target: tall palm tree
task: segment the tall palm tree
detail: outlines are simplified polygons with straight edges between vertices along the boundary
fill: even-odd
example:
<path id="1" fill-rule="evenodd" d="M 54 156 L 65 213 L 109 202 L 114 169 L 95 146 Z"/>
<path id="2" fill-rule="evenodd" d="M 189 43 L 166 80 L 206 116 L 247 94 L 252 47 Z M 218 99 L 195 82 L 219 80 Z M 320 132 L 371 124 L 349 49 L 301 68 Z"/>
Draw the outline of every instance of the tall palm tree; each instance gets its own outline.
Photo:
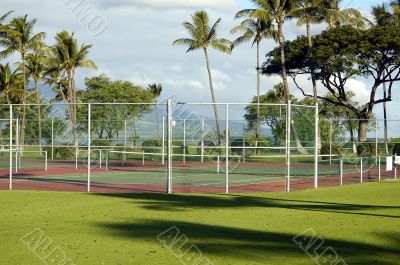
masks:
<path id="1" fill-rule="evenodd" d="M 7 104 L 11 104 L 11 96 L 12 90 L 15 85 L 18 85 L 21 80 L 19 77 L 20 74 L 16 68 L 13 72 L 10 67 L 8 63 L 4 65 L 0 64 L 0 92 L 4 93 L 5 97 L 7 101 Z"/>
<path id="2" fill-rule="evenodd" d="M 217 110 L 215 94 L 208 52 L 208 48 L 211 47 L 219 51 L 230 54 L 232 51 L 232 42 L 226 39 L 217 37 L 217 30 L 222 18 L 220 18 L 210 27 L 208 13 L 204 11 L 197 11 L 191 16 L 194 23 L 186 22 L 182 24 L 189 34 L 189 38 L 184 38 L 178 39 L 173 42 L 173 45 L 183 45 L 188 47 L 187 52 L 202 49 L 204 53 L 205 57 L 209 80 L 209 83 L 213 106 L 216 124 L 218 144 L 221 144 L 220 137 L 221 137 L 220 132 L 219 116 Z"/>
<path id="3" fill-rule="evenodd" d="M 322 14 L 321 20 L 327 24 L 329 28 L 332 28 L 341 25 L 350 25 L 356 28 L 362 29 L 365 28 L 367 20 L 363 17 L 360 11 L 354 8 L 349 8 L 341 9 L 340 5 L 343 0 L 324 0 L 321 8 Z"/>
<path id="4" fill-rule="evenodd" d="M 25 66 L 25 55 L 30 51 L 35 50 L 43 46 L 44 44 L 42 41 L 45 36 L 45 32 L 41 32 L 36 34 L 33 33 L 34 24 L 35 26 L 37 19 L 28 20 L 27 15 L 21 17 L 17 17 L 13 19 L 9 22 L 3 38 L 0 38 L 0 45 L 6 49 L 0 52 L 0 58 L 4 58 L 11 55 L 15 52 L 19 53 L 21 59 L 20 64 L 23 66 Z M 20 134 L 20 141 L 23 146 L 25 141 L 26 113 L 27 87 L 26 68 L 22 66 L 23 88 L 23 96 L 22 100 L 23 108 L 22 122 L 22 126 Z"/>
<path id="5" fill-rule="evenodd" d="M 283 85 L 285 92 L 287 102 L 291 99 L 289 87 L 288 82 L 288 78 L 286 66 L 285 45 L 285 38 L 284 34 L 283 29 L 284 22 L 291 18 L 292 18 L 291 13 L 294 9 L 298 7 L 298 0 L 251 0 L 258 8 L 254 9 L 249 9 L 243 10 L 240 12 L 249 16 L 260 19 L 273 20 L 277 24 L 278 30 L 278 39 L 279 41 L 280 55 L 281 73 L 283 81 Z M 296 132 L 296 129 L 293 123 L 293 136 L 294 136 L 298 152 L 302 154 L 307 154 L 308 152 L 304 148 L 301 143 Z"/>
<path id="6" fill-rule="evenodd" d="M 260 88 L 261 84 L 260 77 L 260 44 L 264 38 L 271 38 L 276 41 L 278 40 L 278 36 L 272 20 L 259 19 L 252 18 L 248 18 L 243 20 L 240 24 L 232 29 L 231 32 L 233 34 L 240 32 L 241 36 L 234 40 L 233 47 L 241 44 L 245 42 L 252 41 L 252 46 L 256 45 L 256 53 L 257 93 L 257 111 L 256 134 L 256 141 L 255 145 L 257 148 L 259 139 L 260 131 Z M 234 18 L 237 19 L 243 17 L 244 13 L 238 12 Z"/>
<path id="7" fill-rule="evenodd" d="M 321 9 L 323 5 L 322 0 L 302 0 L 298 2 L 298 6 L 294 8 L 291 12 L 291 16 L 298 17 L 297 24 L 299 27 L 306 25 L 306 33 L 308 41 L 309 50 L 309 54 L 313 53 L 312 52 L 313 45 L 311 28 L 312 24 L 318 23 L 321 18 Z M 318 104 L 318 93 L 315 75 L 315 70 L 311 67 L 311 77 L 313 92 L 314 104 Z M 321 147 L 321 141 L 320 130 L 318 130 L 318 149 L 320 153 Z"/>
<path id="8" fill-rule="evenodd" d="M 36 102 L 38 110 L 38 131 L 39 143 L 40 151 L 42 151 L 42 128 L 41 117 L 42 119 L 41 112 L 41 106 L 40 106 L 42 98 L 41 93 L 39 86 L 39 82 L 40 82 L 44 74 L 45 70 L 45 53 L 41 50 L 36 51 L 36 52 L 26 55 L 26 62 L 25 66 L 28 71 L 34 82 L 35 91 L 36 95 Z"/>
<path id="9" fill-rule="evenodd" d="M 74 33 L 68 33 L 67 31 L 63 31 L 56 34 L 56 44 L 51 49 L 50 65 L 54 67 L 46 72 L 50 73 L 56 71 L 61 71 L 65 73 L 67 84 L 67 89 L 65 97 L 66 102 L 68 106 L 74 144 L 78 148 L 77 121 L 77 113 L 76 98 L 77 98 L 75 86 L 75 75 L 78 68 L 98 69 L 95 63 L 87 58 L 90 48 L 93 46 L 84 44 L 79 47 L 77 40 L 75 37 Z"/>
<path id="10" fill-rule="evenodd" d="M 161 94 L 163 89 L 162 84 L 154 84 L 156 83 L 148 85 L 147 90 L 155 96 L 157 103 L 159 98 Z M 158 140 L 159 142 L 161 138 L 160 135 L 159 120 L 158 113 L 158 106 L 156 106 L 155 112 L 156 110 L 156 114 L 157 132 Z"/>

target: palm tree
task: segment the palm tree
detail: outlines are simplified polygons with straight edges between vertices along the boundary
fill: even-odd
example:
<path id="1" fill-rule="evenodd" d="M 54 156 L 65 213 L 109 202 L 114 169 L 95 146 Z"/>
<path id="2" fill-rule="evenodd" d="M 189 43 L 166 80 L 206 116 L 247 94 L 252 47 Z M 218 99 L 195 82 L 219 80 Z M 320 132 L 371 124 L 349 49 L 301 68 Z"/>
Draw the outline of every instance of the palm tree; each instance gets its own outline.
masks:
<path id="1" fill-rule="evenodd" d="M 42 144 L 41 146 L 42 138 L 42 128 L 41 117 L 42 119 L 41 112 L 41 105 L 40 107 L 42 97 L 41 92 L 39 87 L 39 83 L 41 80 L 44 74 L 45 70 L 45 56 L 44 51 L 40 50 L 33 53 L 29 54 L 26 55 L 26 64 L 25 66 L 32 78 L 34 82 L 35 91 L 36 95 L 36 102 L 38 110 L 38 121 L 39 143 L 40 151 L 42 151 Z"/>
<path id="2" fill-rule="evenodd" d="M 51 49 L 50 65 L 53 67 L 47 71 L 48 73 L 60 71 L 65 73 L 67 84 L 67 88 L 66 95 L 63 95 L 66 102 L 68 104 L 70 120 L 72 129 L 73 140 L 76 147 L 78 147 L 77 124 L 77 115 L 76 98 L 77 98 L 75 86 L 75 76 L 77 68 L 82 68 L 97 69 L 97 67 L 93 61 L 87 59 L 89 49 L 93 46 L 84 44 L 79 47 L 76 39 L 74 33 L 68 33 L 67 31 L 63 31 L 56 34 L 56 44 Z"/>
<path id="3" fill-rule="evenodd" d="M 157 102 L 162 92 L 163 88 L 161 84 L 154 84 L 156 83 L 148 85 L 147 90 L 155 96 Z M 159 123 L 158 110 L 158 106 L 156 106 L 155 112 L 156 110 L 156 114 L 157 132 L 158 140 L 159 142 L 161 138 L 160 135 Z"/>
<path id="4" fill-rule="evenodd" d="M 208 49 L 210 46 L 215 49 L 222 52 L 230 54 L 232 51 L 232 42 L 226 39 L 217 37 L 217 30 L 222 18 L 220 18 L 210 27 L 208 13 L 204 11 L 199 11 L 194 13 L 191 17 L 192 17 L 193 23 L 185 22 L 182 24 L 189 34 L 189 38 L 184 38 L 178 39 L 173 42 L 173 45 L 183 45 L 188 47 L 187 53 L 194 50 L 203 49 L 205 57 L 209 80 L 209 83 L 213 106 L 216 124 L 217 136 L 219 146 L 221 144 L 220 137 L 221 137 L 220 132 L 219 117 L 217 109 L 214 88 L 212 78 L 211 70 L 208 53 Z"/>
<path id="5" fill-rule="evenodd" d="M 341 25 L 350 25 L 356 28 L 363 29 L 365 27 L 367 20 L 364 18 L 359 10 L 353 8 L 349 8 L 341 9 L 340 6 L 342 0 L 324 0 L 322 6 L 321 11 L 322 15 L 321 20 L 327 24 L 329 28 L 332 28 Z"/>
<path id="6" fill-rule="evenodd" d="M 8 63 L 4 65 L 0 64 L 0 91 L 3 92 L 6 98 L 7 102 L 7 104 L 11 104 L 11 94 L 14 86 L 19 84 L 20 80 L 19 76 L 20 74 L 16 68 L 13 72 L 11 69 Z"/>
<path id="7" fill-rule="evenodd" d="M 0 52 L 0 58 L 4 58 L 11 55 L 12 53 L 17 52 L 20 54 L 22 68 L 23 88 L 23 97 L 22 99 L 23 109 L 22 126 L 20 136 L 20 141 L 23 146 L 25 141 L 24 136 L 25 136 L 26 116 L 26 106 L 25 106 L 27 98 L 27 83 L 25 63 L 25 56 L 27 52 L 38 49 L 44 45 L 42 41 L 45 36 L 45 32 L 41 32 L 36 34 L 33 33 L 33 28 L 36 23 L 36 19 L 28 20 L 27 14 L 22 17 L 17 17 L 13 19 L 8 23 L 7 28 L 5 32 L 5 36 L 0 39 L 0 45 L 6 49 Z"/>
<path id="8" fill-rule="evenodd" d="M 312 24 L 318 23 L 320 21 L 321 17 L 322 0 L 301 0 L 295 8 L 291 12 L 291 16 L 298 17 L 297 25 L 301 27 L 305 25 L 306 27 L 306 33 L 308 41 L 309 49 L 309 53 L 311 56 L 313 44 L 311 29 Z M 313 90 L 314 104 L 318 104 L 318 94 L 316 81 L 315 74 L 315 70 L 311 67 L 311 76 L 312 86 Z M 320 153 L 321 147 L 321 143 L 320 130 L 318 130 L 318 149 Z"/>
<path id="9" fill-rule="evenodd" d="M 288 101 L 291 99 L 289 87 L 288 83 L 288 79 L 286 66 L 285 47 L 285 39 L 283 29 L 284 22 L 289 19 L 292 18 L 291 13 L 294 9 L 298 7 L 298 0 L 251 0 L 259 9 L 250 9 L 242 10 L 241 14 L 260 19 L 274 20 L 278 27 L 278 39 L 279 41 L 280 55 L 281 73 L 283 81 L 283 85 L 286 96 L 286 100 Z M 308 153 L 304 148 L 301 143 L 296 132 L 296 129 L 293 123 L 293 136 L 294 136 L 298 152 L 301 154 L 306 154 Z"/>
<path id="10" fill-rule="evenodd" d="M 256 134 L 256 141 L 255 145 L 257 148 L 259 139 L 260 131 L 260 44 L 263 39 L 267 38 L 271 38 L 277 41 L 278 39 L 277 33 L 271 19 L 269 20 L 249 18 L 241 22 L 239 26 L 234 27 L 231 31 L 232 35 L 239 32 L 243 34 L 233 42 L 233 47 L 234 47 L 245 42 L 252 41 L 252 46 L 256 45 L 256 55 L 257 89 L 257 111 Z M 235 19 L 241 18 L 245 14 L 240 11 L 236 14 Z"/>
<path id="11" fill-rule="evenodd" d="M 3 23 L 5 20 L 13 11 L 10 11 L 5 14 L 1 16 L 0 17 L 0 38 L 4 37 L 8 27 L 7 23 L 5 26 Z"/>

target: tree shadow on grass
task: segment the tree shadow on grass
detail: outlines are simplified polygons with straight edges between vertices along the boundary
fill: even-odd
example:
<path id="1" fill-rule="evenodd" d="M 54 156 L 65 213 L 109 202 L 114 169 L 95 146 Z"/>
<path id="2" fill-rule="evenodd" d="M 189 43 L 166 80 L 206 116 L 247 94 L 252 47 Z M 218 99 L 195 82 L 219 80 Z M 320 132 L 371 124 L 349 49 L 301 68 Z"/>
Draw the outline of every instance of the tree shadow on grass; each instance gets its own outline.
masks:
<path id="1" fill-rule="evenodd" d="M 150 210 L 171 211 L 178 211 L 189 210 L 198 208 L 213 209 L 254 207 L 269 208 L 281 208 L 294 210 L 311 211 L 326 212 L 342 214 L 392 218 L 396 218 L 400 219 L 400 215 L 392 215 L 377 213 L 365 212 L 373 210 L 399 210 L 400 206 L 369 205 L 359 204 L 352 204 L 306 200 L 281 199 L 265 197 L 260 197 L 244 195 L 204 195 L 174 194 L 174 195 L 154 193 L 135 193 L 123 194 L 119 193 L 105 194 L 94 194 L 97 196 L 105 196 L 125 198 L 134 200 L 135 203 L 140 203 L 142 207 Z"/>
<path id="2" fill-rule="evenodd" d="M 296 244 L 294 238 L 299 235 L 286 233 L 274 232 L 269 232 L 222 226 L 218 226 L 177 221 L 151 220 L 139 220 L 133 222 L 101 223 L 96 224 L 100 226 L 111 236 L 125 237 L 136 240 L 154 241 L 161 245 L 157 237 L 163 232 L 175 226 L 179 231 L 179 235 L 185 235 L 189 238 L 188 244 L 197 246 L 205 256 L 209 255 L 210 260 L 215 259 L 222 260 L 226 258 L 243 261 L 247 264 L 258 262 L 261 264 L 267 264 L 269 259 L 276 261 L 294 260 L 303 261 L 303 264 L 314 264 L 313 260 Z M 387 238 L 391 247 L 384 247 L 368 244 L 327 238 L 323 238 L 323 245 L 318 249 L 317 247 L 318 243 L 311 245 L 308 251 L 313 257 L 317 257 L 314 251 L 320 254 L 327 248 L 330 247 L 337 253 L 339 257 L 345 260 L 346 264 L 362 265 L 369 264 L 392 265 L 397 264 L 400 253 L 398 246 L 400 246 L 400 233 L 393 233 L 389 235 L 382 234 L 376 236 Z M 336 257 L 320 256 L 320 264 L 335 264 L 335 262 L 331 263 Z M 296 239 L 296 243 L 302 241 L 304 248 L 311 238 L 301 236 Z M 322 258 L 325 258 L 323 263 Z M 312 235 L 307 233 L 308 236 Z"/>

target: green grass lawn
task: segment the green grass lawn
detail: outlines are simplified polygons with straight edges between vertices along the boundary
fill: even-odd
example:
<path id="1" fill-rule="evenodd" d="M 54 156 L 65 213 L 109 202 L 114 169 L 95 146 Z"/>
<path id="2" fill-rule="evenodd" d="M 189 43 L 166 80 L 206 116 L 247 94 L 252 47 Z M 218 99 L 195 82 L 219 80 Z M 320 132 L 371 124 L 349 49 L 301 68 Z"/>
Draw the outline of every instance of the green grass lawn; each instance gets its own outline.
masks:
<path id="1" fill-rule="evenodd" d="M 400 254 L 400 182 L 381 182 L 291 193 L 266 193 L 233 195 L 141 194 L 99 194 L 23 191 L 1 191 L 0 218 L 0 264 L 58 264 L 49 262 L 51 258 L 45 258 L 45 263 L 40 260 L 57 247 L 70 259 L 77 264 L 194 264 L 187 261 L 180 262 L 174 253 L 178 253 L 177 248 L 162 244 L 157 238 L 159 234 L 171 227 L 179 228 L 179 235 L 187 235 L 188 241 L 182 249 L 195 246 L 214 264 L 315 264 L 313 260 L 294 243 L 293 238 L 311 228 L 317 237 L 323 240 L 322 250 L 331 247 L 348 264 L 399 264 Z M 30 242 L 32 250 L 40 237 L 34 237 L 42 233 L 43 238 L 52 239 L 50 247 L 36 246 L 37 255 L 23 243 Z M 23 237 L 36 229 L 43 231 L 34 233 L 20 241 Z M 311 246 L 310 253 L 316 248 Z M 300 236 L 297 240 L 305 239 Z"/>

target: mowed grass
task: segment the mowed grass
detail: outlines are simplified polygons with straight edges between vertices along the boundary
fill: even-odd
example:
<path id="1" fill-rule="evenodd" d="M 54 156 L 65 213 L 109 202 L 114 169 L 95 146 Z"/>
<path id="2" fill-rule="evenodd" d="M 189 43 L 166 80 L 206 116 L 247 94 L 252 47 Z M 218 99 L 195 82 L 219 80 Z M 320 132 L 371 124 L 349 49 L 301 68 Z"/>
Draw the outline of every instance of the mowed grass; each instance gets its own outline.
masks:
<path id="1" fill-rule="evenodd" d="M 174 254 L 178 253 L 177 247 L 170 248 L 160 243 L 156 236 L 171 227 L 176 227 L 181 235 L 187 236 L 188 240 L 182 250 L 194 245 L 214 264 L 315 264 L 313 260 L 294 243 L 293 238 L 306 231 L 315 231 L 317 237 L 323 240 L 323 244 L 317 253 L 331 246 L 347 264 L 399 264 L 400 256 L 400 182 L 389 181 L 290 193 L 267 193 L 230 195 L 148 194 L 99 194 L 23 191 L 0 191 L 0 264 L 59 264 L 50 262 L 44 263 L 38 258 L 58 247 L 76 264 L 195 264 L 185 261 L 180 261 Z M 38 257 L 20 240 L 35 229 L 41 229 L 43 235 L 53 241 L 47 250 L 42 247 L 37 247 Z M 312 245 L 308 252 L 312 254 L 317 245 Z M 333 264 L 321 259 L 318 264 Z M 36 242 L 34 237 L 27 237 L 32 244 Z M 297 240 L 305 239 L 299 236 Z"/>

